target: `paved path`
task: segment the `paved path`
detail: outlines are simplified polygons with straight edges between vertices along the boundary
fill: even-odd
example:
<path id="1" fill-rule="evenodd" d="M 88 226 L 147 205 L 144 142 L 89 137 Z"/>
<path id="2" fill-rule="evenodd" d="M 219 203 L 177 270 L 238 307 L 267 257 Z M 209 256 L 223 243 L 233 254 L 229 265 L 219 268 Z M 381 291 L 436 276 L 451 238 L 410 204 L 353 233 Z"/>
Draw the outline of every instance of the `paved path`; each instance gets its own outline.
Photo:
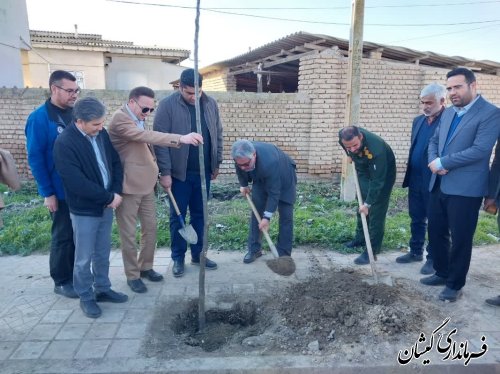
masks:
<path id="1" fill-rule="evenodd" d="M 463 298 L 455 304 L 463 303 L 473 312 L 467 318 L 472 322 L 469 330 L 462 332 L 478 345 L 478 336 L 487 335 L 489 348 L 488 353 L 467 367 L 457 364 L 451 366 L 399 367 L 394 359 L 394 365 L 384 366 L 375 364 L 370 368 L 353 365 L 340 367 L 329 360 L 316 360 L 313 356 L 229 357 L 222 360 L 216 357 L 170 360 L 146 359 L 139 351 L 153 313 L 148 313 L 156 304 L 174 296 L 197 296 L 198 267 L 186 265 L 186 276 L 177 279 L 172 277 L 170 251 L 165 249 L 158 250 L 154 269 L 168 275 L 163 283 L 147 282 L 148 294 L 133 294 L 126 285 L 120 252 L 112 252 L 110 276 L 114 289 L 127 293 L 130 299 L 124 304 L 100 303 L 104 313 L 96 320 L 86 318 L 79 308 L 78 300 L 64 298 L 53 293 L 53 285 L 48 273 L 48 255 L 0 257 L 0 373 L 198 373 L 202 372 L 273 373 L 330 373 L 334 371 L 353 373 L 367 372 L 374 373 L 405 372 L 441 372 L 449 370 L 456 372 L 500 373 L 500 309 L 484 305 L 484 298 L 500 294 L 500 245 L 474 249 L 473 260 Z M 306 279 L 317 265 L 325 267 L 350 267 L 354 256 L 321 250 L 300 248 L 293 251 L 298 270 L 292 277 L 281 277 L 272 273 L 261 259 L 251 265 L 242 264 L 243 252 L 230 252 L 210 253 L 209 257 L 219 263 L 219 270 L 207 272 L 207 296 L 222 294 L 263 294 L 276 287 Z M 390 272 L 393 278 L 401 277 L 414 280 L 418 284 L 420 264 L 395 265 L 394 260 L 399 253 L 379 255 L 378 270 Z M 419 285 L 425 292 L 438 294 L 438 290 Z M 371 267 L 367 266 L 362 268 L 369 276 Z M 449 308 L 456 308 L 454 304 L 449 304 Z"/>

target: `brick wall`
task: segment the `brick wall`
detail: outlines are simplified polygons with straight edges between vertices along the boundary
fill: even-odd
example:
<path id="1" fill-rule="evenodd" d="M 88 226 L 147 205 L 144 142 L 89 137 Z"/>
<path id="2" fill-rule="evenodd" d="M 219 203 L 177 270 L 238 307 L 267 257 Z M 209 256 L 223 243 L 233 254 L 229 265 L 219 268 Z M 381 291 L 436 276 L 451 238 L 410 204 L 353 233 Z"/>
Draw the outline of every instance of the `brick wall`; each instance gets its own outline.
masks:
<path id="1" fill-rule="evenodd" d="M 299 175 L 304 176 L 330 178 L 338 176 L 341 171 L 342 150 L 338 144 L 338 130 L 345 125 L 347 59 L 331 49 L 317 55 L 304 57 L 301 61 L 299 73 L 299 92 L 287 94 L 224 92 L 209 92 L 218 101 L 224 128 L 224 162 L 221 169 L 222 176 L 231 177 L 234 171 L 229 152 L 231 144 L 237 139 L 243 138 L 273 142 L 290 154 L 297 162 Z M 372 59 L 363 59 L 360 122 L 366 128 L 382 136 L 392 147 L 396 155 L 398 170 L 398 183 L 401 183 L 408 152 L 412 119 L 419 114 L 419 92 L 427 84 L 435 81 L 444 83 L 447 70 Z M 26 162 L 24 130 L 25 121 L 31 111 L 44 102 L 48 94 L 44 89 L 0 89 L 0 146 L 12 152 L 22 176 L 30 177 Z M 477 74 L 479 91 L 491 102 L 500 105 L 500 77 Z M 126 101 L 128 91 L 84 91 L 83 95 L 94 95 L 103 100 L 108 108 L 109 116 Z M 159 100 L 172 91 L 161 91 L 156 93 Z"/>

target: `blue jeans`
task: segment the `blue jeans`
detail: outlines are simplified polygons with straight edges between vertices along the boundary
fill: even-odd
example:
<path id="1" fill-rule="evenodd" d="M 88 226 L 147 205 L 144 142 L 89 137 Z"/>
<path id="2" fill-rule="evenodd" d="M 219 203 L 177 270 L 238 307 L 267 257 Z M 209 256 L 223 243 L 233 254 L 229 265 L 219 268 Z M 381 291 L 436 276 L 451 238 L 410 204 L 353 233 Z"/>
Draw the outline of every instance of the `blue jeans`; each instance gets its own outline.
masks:
<path id="1" fill-rule="evenodd" d="M 111 245 L 111 233 L 113 218 L 113 210 L 110 208 L 106 208 L 101 217 L 81 216 L 71 214 L 75 243 L 75 259 L 73 279 L 73 283 L 75 291 L 82 301 L 93 300 L 95 297 L 94 292 L 104 292 L 109 290 L 111 286 L 109 278 L 109 260 Z"/>
<path id="2" fill-rule="evenodd" d="M 199 260 L 200 254 L 203 248 L 204 224 L 203 205 L 201 179 L 199 173 L 194 173 L 188 172 L 185 182 L 172 177 L 172 191 L 182 216 L 185 218 L 189 206 L 190 222 L 197 234 L 198 238 L 198 243 L 190 245 L 192 259 Z M 172 204 L 170 204 L 170 226 L 172 259 L 175 261 L 184 261 L 186 250 L 187 252 L 187 244 L 178 231 L 181 227 L 178 217 L 174 209 Z M 210 174 L 206 174 L 206 181 L 207 195 L 209 194 L 210 182 Z"/>

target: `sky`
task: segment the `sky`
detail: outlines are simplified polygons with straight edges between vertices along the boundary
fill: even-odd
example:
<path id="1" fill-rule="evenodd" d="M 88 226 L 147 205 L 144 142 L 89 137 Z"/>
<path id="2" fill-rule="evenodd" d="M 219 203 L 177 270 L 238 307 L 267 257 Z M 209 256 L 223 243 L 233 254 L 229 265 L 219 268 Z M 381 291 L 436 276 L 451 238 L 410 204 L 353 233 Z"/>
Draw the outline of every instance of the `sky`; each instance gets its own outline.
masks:
<path id="1" fill-rule="evenodd" d="M 500 62 L 500 0 L 369 0 L 365 0 L 363 41 L 405 47 L 421 51 L 429 51 L 450 56 L 460 56 L 476 60 L 488 60 Z M 200 0 L 198 63 L 199 68 L 237 56 L 291 34 L 301 31 L 349 39 L 352 8 L 352 0 Z M 194 66 L 194 41 L 197 0 L 26 0 L 30 30 L 73 32 L 76 23 L 80 33 L 100 34 L 105 40 L 131 41 L 136 45 L 192 50 L 190 59 L 183 62 L 183 66 Z"/>

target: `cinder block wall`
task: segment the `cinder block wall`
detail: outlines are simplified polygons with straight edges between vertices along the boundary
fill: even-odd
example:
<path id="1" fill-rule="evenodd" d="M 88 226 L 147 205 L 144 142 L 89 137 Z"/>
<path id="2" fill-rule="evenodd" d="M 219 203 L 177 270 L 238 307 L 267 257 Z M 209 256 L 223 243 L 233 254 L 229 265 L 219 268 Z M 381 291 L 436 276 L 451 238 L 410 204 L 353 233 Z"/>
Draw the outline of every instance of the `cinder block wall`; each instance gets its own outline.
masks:
<path id="1" fill-rule="evenodd" d="M 303 177 L 335 178 L 341 171 L 342 150 L 338 144 L 338 130 L 345 125 L 347 59 L 331 49 L 317 55 L 304 57 L 301 61 L 299 73 L 299 93 L 284 94 L 223 92 L 208 92 L 218 101 L 224 128 L 224 162 L 221 169 L 222 175 L 229 177 L 234 173 L 230 153 L 230 145 L 237 139 L 244 138 L 272 142 L 284 149 L 297 161 L 299 175 Z M 360 122 L 366 128 L 382 136 L 391 146 L 396 154 L 398 170 L 398 183 L 401 183 L 408 152 L 412 119 L 419 114 L 419 93 L 424 86 L 432 82 L 444 83 L 447 70 L 371 59 L 363 59 Z M 10 150 L 16 160 L 20 173 L 26 178 L 31 178 L 26 159 L 24 129 L 26 119 L 30 113 L 47 99 L 48 91 L 41 89 L 5 89 L 0 89 L 0 147 Z M 500 76 L 477 74 L 479 91 L 491 102 L 500 106 Z M 109 116 L 127 100 L 128 91 L 84 91 L 82 95 L 94 95 L 103 100 L 108 108 Z M 156 96 L 160 99 L 171 93 L 171 91 L 159 91 Z"/>

